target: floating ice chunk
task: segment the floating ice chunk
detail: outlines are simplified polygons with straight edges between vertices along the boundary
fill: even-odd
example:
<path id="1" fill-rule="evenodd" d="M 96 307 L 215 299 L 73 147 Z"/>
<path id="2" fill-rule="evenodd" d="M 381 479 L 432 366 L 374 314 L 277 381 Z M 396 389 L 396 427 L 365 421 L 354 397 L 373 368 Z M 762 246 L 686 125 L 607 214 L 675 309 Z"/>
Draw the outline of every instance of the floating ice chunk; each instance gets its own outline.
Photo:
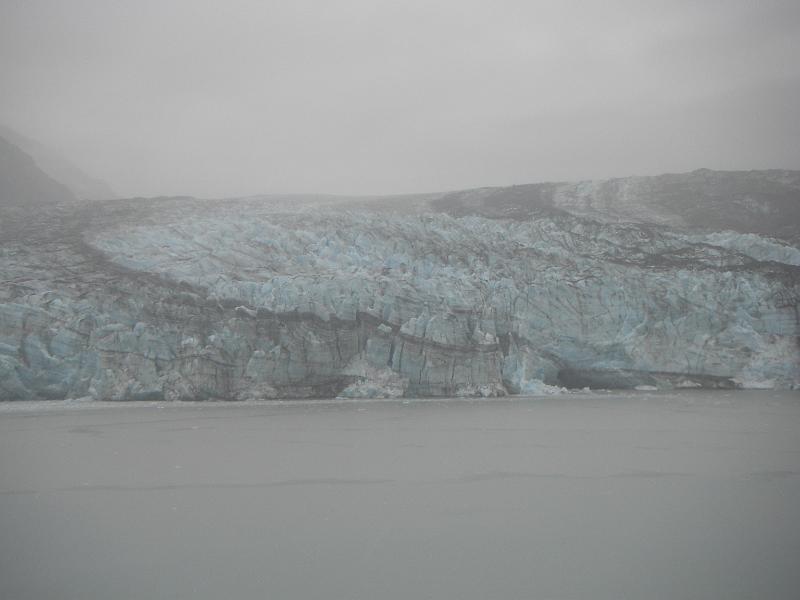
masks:
<path id="1" fill-rule="evenodd" d="M 557 386 L 549 385 L 537 379 L 530 380 L 527 380 L 521 387 L 520 395 L 531 395 L 535 396 L 542 395 L 552 395 L 565 394 L 569 392 L 566 388 Z"/>
<path id="2" fill-rule="evenodd" d="M 699 388 L 703 386 L 699 382 L 693 381 L 687 379 L 680 382 L 674 387 L 684 389 Z"/>
<path id="3" fill-rule="evenodd" d="M 750 380 L 737 378 L 733 378 L 734 383 L 738 386 L 745 389 L 773 389 L 777 386 L 775 380 L 770 379 L 760 380 Z"/>

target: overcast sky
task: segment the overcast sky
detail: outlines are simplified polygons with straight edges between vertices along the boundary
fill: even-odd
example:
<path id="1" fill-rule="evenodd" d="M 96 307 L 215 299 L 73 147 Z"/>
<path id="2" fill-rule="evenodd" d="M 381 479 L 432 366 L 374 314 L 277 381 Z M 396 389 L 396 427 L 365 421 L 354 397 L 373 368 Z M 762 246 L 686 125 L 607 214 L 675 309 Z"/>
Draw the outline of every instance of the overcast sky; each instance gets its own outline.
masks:
<path id="1" fill-rule="evenodd" d="M 547 1 L 405 0 L 219 0 L 0 0 L 0 122 L 54 148 L 91 174 L 106 180 L 122 195 L 188 194 L 209 197 L 275 192 L 393 193 L 682 171 L 698 169 L 800 168 L 800 1 L 660 0 Z"/>

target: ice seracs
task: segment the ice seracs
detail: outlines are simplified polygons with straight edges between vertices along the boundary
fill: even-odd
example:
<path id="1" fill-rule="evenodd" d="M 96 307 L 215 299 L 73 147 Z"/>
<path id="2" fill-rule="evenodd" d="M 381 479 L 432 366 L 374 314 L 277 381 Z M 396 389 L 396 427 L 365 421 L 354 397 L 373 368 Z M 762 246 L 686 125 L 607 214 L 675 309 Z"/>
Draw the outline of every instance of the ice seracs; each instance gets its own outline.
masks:
<path id="1" fill-rule="evenodd" d="M 597 219 L 561 212 L 535 213 L 509 218 L 470 209 L 458 215 L 451 198 L 444 211 L 432 201 L 426 213 L 357 208 L 280 211 L 260 201 L 231 204 L 176 202 L 142 208 L 123 204 L 125 219 L 84 214 L 93 227 L 74 223 L 70 240 L 35 244 L 22 240 L 4 244 L 1 259 L 9 282 L 0 295 L 0 398 L 193 399 L 240 399 L 300 397 L 498 396 L 508 394 L 550 394 L 567 388 L 796 387 L 800 383 L 799 308 L 800 302 L 800 250 L 785 240 L 729 230 L 709 231 Z M 483 192 L 467 198 L 476 205 Z"/>

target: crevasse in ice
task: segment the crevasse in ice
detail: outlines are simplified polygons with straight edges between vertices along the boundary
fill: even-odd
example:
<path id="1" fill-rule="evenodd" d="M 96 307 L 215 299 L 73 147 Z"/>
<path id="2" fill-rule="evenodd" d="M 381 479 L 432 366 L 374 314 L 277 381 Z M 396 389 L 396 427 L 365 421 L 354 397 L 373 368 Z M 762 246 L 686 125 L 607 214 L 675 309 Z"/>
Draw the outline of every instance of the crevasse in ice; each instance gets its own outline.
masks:
<path id="1" fill-rule="evenodd" d="M 200 214 L 166 222 L 98 231 L 87 239 L 88 247 L 103 254 L 108 282 L 81 292 L 40 279 L 21 300 L 0 304 L 0 395 L 4 398 L 54 398 L 91 396 L 102 399 L 159 399 L 307 397 L 314 396 L 383 397 L 438 395 L 486 396 L 551 393 L 564 387 L 797 386 L 800 381 L 797 311 L 799 250 L 785 243 L 756 235 L 731 232 L 697 233 L 640 224 L 604 223 L 566 215 L 515 221 L 440 214 L 391 215 L 368 212 Z M 31 265 L 9 263 L 21 273 Z"/>

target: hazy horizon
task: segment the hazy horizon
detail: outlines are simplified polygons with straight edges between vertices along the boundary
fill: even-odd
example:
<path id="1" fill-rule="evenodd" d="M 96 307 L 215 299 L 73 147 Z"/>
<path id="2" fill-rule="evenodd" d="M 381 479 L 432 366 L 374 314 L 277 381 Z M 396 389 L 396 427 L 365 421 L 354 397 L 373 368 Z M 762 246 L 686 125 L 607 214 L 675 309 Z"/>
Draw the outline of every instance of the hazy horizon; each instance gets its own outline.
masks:
<path id="1" fill-rule="evenodd" d="M 158 2 L 116 3 L 77 1 L 31 0 L 0 3 L 0 123 L 50 147 L 90 174 L 109 183 L 120 196 L 187 195 L 217 197 L 277 193 L 318 193 L 353 195 L 420 193 L 477 187 L 692 171 L 698 168 L 737 170 L 800 167 L 800 5 L 791 1 L 743 2 L 600 2 L 365 2 Z"/>

